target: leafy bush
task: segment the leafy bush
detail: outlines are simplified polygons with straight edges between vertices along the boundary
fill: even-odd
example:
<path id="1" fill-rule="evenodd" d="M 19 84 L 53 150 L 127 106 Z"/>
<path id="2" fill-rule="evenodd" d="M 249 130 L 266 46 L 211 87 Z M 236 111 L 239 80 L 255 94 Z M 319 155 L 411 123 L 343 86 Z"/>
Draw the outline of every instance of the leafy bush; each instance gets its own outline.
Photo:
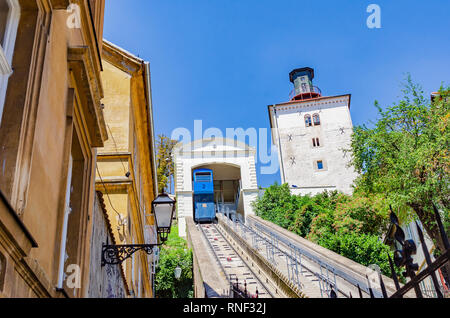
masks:
<path id="1" fill-rule="evenodd" d="M 161 251 L 160 256 L 159 266 L 156 271 L 156 298 L 193 298 L 193 271 L 192 250 L 188 249 L 186 241 L 178 236 L 178 226 L 173 226 L 167 242 Z M 175 277 L 175 270 L 178 265 L 183 270 L 179 281 Z"/>
<path id="2" fill-rule="evenodd" d="M 338 203 L 336 207 L 336 218 L 335 227 L 337 232 L 342 232 L 346 233 L 351 232 L 357 232 L 379 236 L 385 234 L 388 229 L 389 223 L 389 208 L 385 201 L 379 196 L 365 194 L 355 193 L 351 198 L 342 203 Z"/>
<path id="3" fill-rule="evenodd" d="M 292 198 L 289 187 L 287 185 L 279 186 L 277 183 L 266 190 L 264 196 L 260 199 L 254 203 L 254 208 L 258 211 L 258 215 L 265 219 L 271 220 L 274 223 L 278 225 L 283 227 L 287 227 L 293 220 L 289 217 L 293 215 L 293 209 Z"/>
<path id="4" fill-rule="evenodd" d="M 359 234 L 351 231 L 350 233 L 325 235 L 319 238 L 318 244 L 358 263 L 365 266 L 369 266 L 375 264 L 379 266 L 383 274 L 387 276 L 391 276 L 391 272 L 388 260 L 388 254 L 393 257 L 389 247 L 382 243 L 377 236 L 368 234 Z"/>

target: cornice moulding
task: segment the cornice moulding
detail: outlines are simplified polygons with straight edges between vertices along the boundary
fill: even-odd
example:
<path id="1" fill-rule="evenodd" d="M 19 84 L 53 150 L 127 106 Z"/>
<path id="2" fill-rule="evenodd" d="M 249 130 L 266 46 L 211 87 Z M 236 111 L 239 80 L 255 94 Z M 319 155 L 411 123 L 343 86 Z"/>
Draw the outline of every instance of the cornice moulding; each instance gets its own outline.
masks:
<path id="1" fill-rule="evenodd" d="M 94 147 L 103 147 L 104 143 L 108 138 L 107 131 L 100 100 L 103 98 L 103 90 L 100 78 L 95 71 L 89 48 L 85 46 L 80 47 L 70 47 L 68 50 L 68 60 L 70 69 L 73 71 L 78 82 L 81 83 L 81 88 L 88 100 L 87 104 L 88 108 L 85 116 L 93 115 L 93 119 L 96 124 L 95 127 L 90 127 L 91 136 Z"/>

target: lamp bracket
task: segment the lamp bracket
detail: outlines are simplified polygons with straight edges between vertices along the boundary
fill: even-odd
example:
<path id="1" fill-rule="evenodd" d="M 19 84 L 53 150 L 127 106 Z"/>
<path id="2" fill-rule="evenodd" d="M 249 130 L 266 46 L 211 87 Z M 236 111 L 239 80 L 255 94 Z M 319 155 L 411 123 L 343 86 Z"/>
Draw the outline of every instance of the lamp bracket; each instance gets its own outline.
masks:
<path id="1" fill-rule="evenodd" d="M 135 253 L 142 250 L 148 255 L 153 254 L 153 248 L 163 244 L 151 244 L 129 245 L 109 245 L 103 244 L 102 253 L 102 267 L 106 265 L 117 265 L 122 264 L 125 260 L 129 258 Z"/>

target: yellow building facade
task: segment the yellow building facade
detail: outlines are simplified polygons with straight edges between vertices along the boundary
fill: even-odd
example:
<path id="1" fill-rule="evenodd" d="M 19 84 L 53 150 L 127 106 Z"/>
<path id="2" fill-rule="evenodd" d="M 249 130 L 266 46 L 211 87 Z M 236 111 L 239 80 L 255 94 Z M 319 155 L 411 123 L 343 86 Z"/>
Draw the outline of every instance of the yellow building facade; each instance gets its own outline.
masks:
<path id="1" fill-rule="evenodd" d="M 157 190 L 151 95 L 150 71 L 149 64 L 120 48 L 108 42 L 104 41 L 102 50 L 103 58 L 102 82 L 105 96 L 102 101 L 106 127 L 110 138 L 105 143 L 104 148 L 98 148 L 96 189 L 102 192 L 116 243 L 121 245 L 152 244 L 157 243 L 157 235 L 153 217 L 151 203 L 157 195 Z M 135 297 L 153 297 L 153 255 L 149 256 L 140 250 L 122 264 L 130 294 Z"/>
<path id="2" fill-rule="evenodd" d="M 102 265 L 102 244 L 156 244 L 157 237 L 151 210 L 151 202 L 156 195 L 155 166 L 149 64 L 108 43 L 103 43 L 103 20 L 105 0 L 6 0 L 0 2 L 0 298 L 56 297 L 60 298 L 111 297 L 153 297 L 153 258 L 140 251 L 121 265 Z"/>
<path id="3" fill-rule="evenodd" d="M 86 297 L 89 285 L 91 252 L 92 216 L 96 200 L 95 189 L 96 148 L 103 146 L 108 137 L 100 101 L 104 95 L 101 80 L 102 63 L 101 59 L 104 0 L 89 1 L 79 0 L 8 0 L 2 2 L 0 21 L 3 42 L 0 51 L 0 112 L 1 116 L 0 133 L 0 249 L 0 297 Z"/>

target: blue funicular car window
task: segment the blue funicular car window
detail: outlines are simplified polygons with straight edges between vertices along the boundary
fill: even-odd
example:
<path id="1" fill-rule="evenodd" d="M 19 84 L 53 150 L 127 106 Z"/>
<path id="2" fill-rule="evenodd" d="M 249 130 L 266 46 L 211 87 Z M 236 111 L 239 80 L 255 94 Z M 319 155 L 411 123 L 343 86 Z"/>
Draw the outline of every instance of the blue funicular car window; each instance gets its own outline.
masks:
<path id="1" fill-rule="evenodd" d="M 200 172 L 196 174 L 196 182 L 211 182 L 211 173 L 209 172 Z"/>

